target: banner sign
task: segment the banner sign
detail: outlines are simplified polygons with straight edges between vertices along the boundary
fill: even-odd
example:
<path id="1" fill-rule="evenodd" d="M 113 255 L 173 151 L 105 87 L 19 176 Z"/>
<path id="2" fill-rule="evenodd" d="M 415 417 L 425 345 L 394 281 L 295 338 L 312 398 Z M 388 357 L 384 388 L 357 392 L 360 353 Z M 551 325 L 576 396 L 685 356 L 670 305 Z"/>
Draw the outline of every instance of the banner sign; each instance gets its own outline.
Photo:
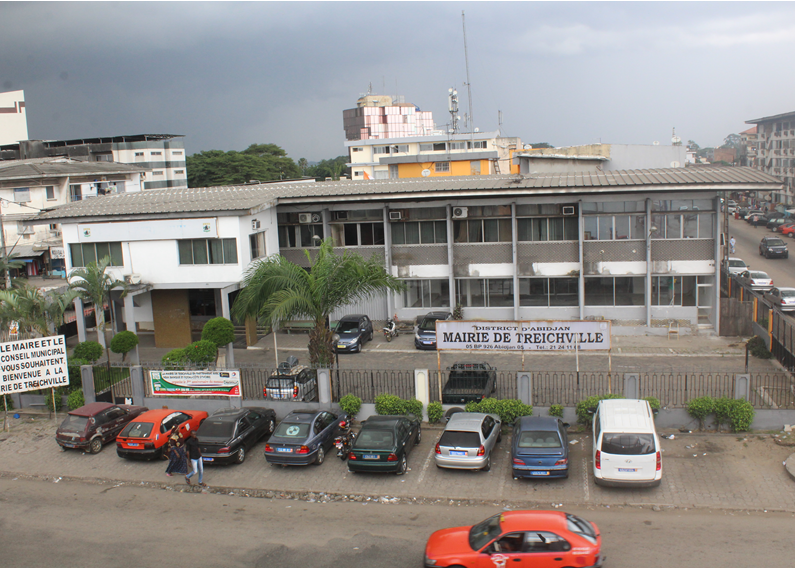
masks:
<path id="1" fill-rule="evenodd" d="M 609 350 L 611 339 L 611 323 L 606 321 L 501 321 L 496 322 L 436 320 L 437 350 L 477 350 L 530 351 L 573 350 L 579 346 L 579 350 Z"/>
<path id="2" fill-rule="evenodd" d="M 222 396 L 237 397 L 241 396 L 241 379 L 239 370 L 191 371 L 159 371 L 151 370 L 149 373 L 152 396 Z"/>
<path id="3" fill-rule="evenodd" d="M 0 343 L 0 395 L 65 386 L 69 384 L 65 336 L 54 336 Z"/>

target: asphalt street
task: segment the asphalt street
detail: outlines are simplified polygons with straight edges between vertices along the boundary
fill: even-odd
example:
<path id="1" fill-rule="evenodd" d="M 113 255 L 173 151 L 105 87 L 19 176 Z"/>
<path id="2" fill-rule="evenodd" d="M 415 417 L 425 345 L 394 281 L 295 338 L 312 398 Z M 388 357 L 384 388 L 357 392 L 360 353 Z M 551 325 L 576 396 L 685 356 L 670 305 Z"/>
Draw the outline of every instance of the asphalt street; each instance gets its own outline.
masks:
<path id="1" fill-rule="evenodd" d="M 729 234 L 734 236 L 736 240 L 736 253 L 730 256 L 741 258 L 755 270 L 762 270 L 771 276 L 776 286 L 782 286 L 795 287 L 795 240 L 788 237 L 782 237 L 790 252 L 789 259 L 767 259 L 759 254 L 759 243 L 764 236 L 780 236 L 779 232 L 775 233 L 762 226 L 756 228 L 743 220 L 737 220 L 731 217 L 729 223 Z"/>

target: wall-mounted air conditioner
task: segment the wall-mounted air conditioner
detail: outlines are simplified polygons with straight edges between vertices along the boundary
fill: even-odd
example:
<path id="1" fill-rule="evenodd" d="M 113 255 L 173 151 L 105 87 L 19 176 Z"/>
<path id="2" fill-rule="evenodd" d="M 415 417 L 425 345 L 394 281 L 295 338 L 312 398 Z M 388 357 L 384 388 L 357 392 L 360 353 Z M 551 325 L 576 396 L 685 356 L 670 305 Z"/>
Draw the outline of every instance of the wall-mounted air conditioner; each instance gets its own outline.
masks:
<path id="1" fill-rule="evenodd" d="M 259 230 L 261 227 L 261 221 L 258 219 L 253 219 L 251 222 L 252 230 Z"/>
<path id="2" fill-rule="evenodd" d="M 401 220 L 402 218 L 402 211 L 389 211 L 389 219 L 392 221 Z"/>
<path id="3" fill-rule="evenodd" d="M 575 206 L 562 206 L 562 215 L 574 215 L 576 214 L 576 210 Z"/>
<path id="4" fill-rule="evenodd" d="M 134 274 L 125 275 L 124 279 L 126 283 L 131 284 L 139 284 L 141 281 L 141 276 L 142 275 L 133 273 Z"/>
<path id="5" fill-rule="evenodd" d="M 317 223 L 321 222 L 321 215 L 318 213 L 299 213 L 299 223 Z"/>
<path id="6" fill-rule="evenodd" d="M 453 207 L 452 212 L 452 217 L 455 219 L 460 219 L 467 218 L 468 214 L 468 207 Z"/>

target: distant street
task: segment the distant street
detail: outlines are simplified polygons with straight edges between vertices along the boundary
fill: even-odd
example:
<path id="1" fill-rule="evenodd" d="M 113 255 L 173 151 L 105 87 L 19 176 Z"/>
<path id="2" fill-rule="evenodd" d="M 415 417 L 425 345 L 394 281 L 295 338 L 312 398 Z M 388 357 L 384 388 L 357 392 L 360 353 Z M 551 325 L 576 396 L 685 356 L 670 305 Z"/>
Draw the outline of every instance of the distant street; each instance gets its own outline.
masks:
<path id="1" fill-rule="evenodd" d="M 2 478 L 0 482 L 0 545 L 4 566 L 19 568 L 50 566 L 92 568 L 139 568 L 145 566 L 280 568 L 360 568 L 421 567 L 425 540 L 437 528 L 471 524 L 499 511 L 486 506 L 452 507 L 444 505 L 378 505 L 370 503 L 314 503 L 195 493 L 181 493 L 132 486 L 96 485 L 77 482 L 27 481 Z M 724 566 L 733 568 L 791 565 L 792 514 L 670 509 L 659 511 L 626 507 L 577 509 L 563 508 L 597 523 L 602 531 L 604 553 L 611 568 L 649 567 Z"/>

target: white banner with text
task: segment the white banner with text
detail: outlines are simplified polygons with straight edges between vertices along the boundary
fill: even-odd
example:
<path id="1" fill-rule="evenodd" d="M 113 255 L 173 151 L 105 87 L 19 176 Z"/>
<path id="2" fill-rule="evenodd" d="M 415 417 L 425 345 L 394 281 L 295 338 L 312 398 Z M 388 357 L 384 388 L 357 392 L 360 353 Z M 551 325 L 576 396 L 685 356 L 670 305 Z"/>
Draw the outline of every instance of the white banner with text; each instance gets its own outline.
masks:
<path id="1" fill-rule="evenodd" d="M 19 393 L 35 390 L 65 386 L 69 384 L 65 336 L 54 336 L 0 343 L 0 395 L 14 393 Z"/>
<path id="2" fill-rule="evenodd" d="M 528 351 L 587 350 L 609 350 L 611 346 L 611 324 L 607 321 L 502 321 L 493 322 L 472 321 L 436 320 L 437 350 L 479 350 Z"/>

